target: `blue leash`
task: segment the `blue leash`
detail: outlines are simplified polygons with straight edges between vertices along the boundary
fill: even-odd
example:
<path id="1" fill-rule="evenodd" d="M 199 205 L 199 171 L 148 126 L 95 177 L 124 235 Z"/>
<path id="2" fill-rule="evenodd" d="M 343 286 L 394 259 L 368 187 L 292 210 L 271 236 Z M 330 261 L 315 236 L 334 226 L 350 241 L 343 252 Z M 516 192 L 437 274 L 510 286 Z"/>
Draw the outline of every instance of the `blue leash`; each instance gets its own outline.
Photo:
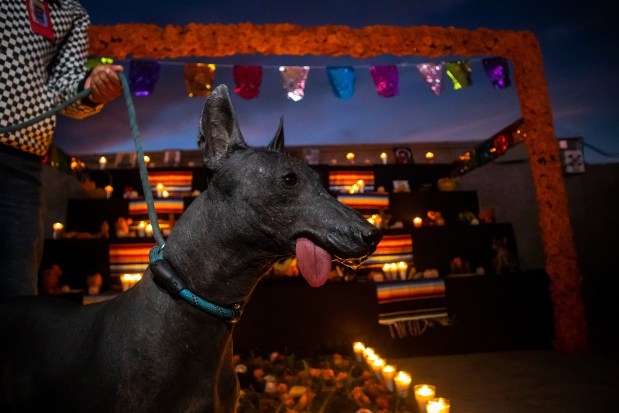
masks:
<path id="1" fill-rule="evenodd" d="M 144 153 L 142 148 L 140 134 L 138 129 L 135 110 L 128 83 L 123 72 L 117 73 L 123 87 L 123 94 L 127 105 L 132 137 L 137 154 L 138 167 L 139 171 L 149 218 L 153 231 L 153 235 L 157 243 L 149 252 L 149 259 L 154 278 L 172 297 L 179 297 L 195 307 L 219 318 L 226 322 L 233 323 L 238 321 L 242 313 L 241 303 L 236 304 L 231 308 L 223 307 L 205 300 L 189 290 L 163 257 L 163 250 L 165 246 L 165 241 L 159 226 L 152 193 L 152 189 L 148 180 L 148 173 L 144 159 Z M 0 133 L 10 133 L 31 126 L 56 113 L 90 94 L 91 89 L 84 89 L 74 97 L 52 108 L 46 112 L 25 122 L 0 129 Z"/>
<path id="2" fill-rule="evenodd" d="M 150 263 L 158 259 L 163 259 L 163 249 L 165 242 L 158 223 L 158 219 L 154 205 L 154 199 L 152 193 L 152 189 L 148 180 L 148 174 L 144 158 L 144 153 L 142 148 L 140 135 L 137 124 L 135 110 L 128 83 L 124 74 L 121 71 L 118 75 L 123 87 L 123 92 L 128 110 L 128 113 L 132 136 L 137 154 L 138 167 L 139 171 L 149 218 L 152 228 L 154 237 L 158 245 L 154 247 L 149 254 Z"/>

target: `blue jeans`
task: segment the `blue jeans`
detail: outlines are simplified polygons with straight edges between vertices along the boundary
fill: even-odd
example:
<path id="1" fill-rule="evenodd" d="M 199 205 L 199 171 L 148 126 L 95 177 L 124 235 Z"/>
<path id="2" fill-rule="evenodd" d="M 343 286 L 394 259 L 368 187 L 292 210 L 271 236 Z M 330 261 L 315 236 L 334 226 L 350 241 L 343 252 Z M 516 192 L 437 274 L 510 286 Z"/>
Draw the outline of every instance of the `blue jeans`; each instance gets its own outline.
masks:
<path id="1" fill-rule="evenodd" d="M 21 155 L 7 152 L 6 147 L 0 149 L 0 298 L 21 295 L 37 295 L 38 272 L 42 255 L 44 242 L 42 180 L 42 164 L 41 159 L 35 156 Z"/>

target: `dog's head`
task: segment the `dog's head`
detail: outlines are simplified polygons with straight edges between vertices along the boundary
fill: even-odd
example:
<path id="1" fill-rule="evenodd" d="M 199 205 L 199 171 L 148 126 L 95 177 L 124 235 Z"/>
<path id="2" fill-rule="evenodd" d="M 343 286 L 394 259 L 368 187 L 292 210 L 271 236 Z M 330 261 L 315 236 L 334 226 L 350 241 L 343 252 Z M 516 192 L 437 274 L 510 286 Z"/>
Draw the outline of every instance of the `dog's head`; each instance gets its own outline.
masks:
<path id="1" fill-rule="evenodd" d="M 201 118 L 198 141 L 209 176 L 208 192 L 210 199 L 216 198 L 223 205 L 228 205 L 229 221 L 226 225 L 229 230 L 237 234 L 238 248 L 254 248 L 277 257 L 296 254 L 301 272 L 311 286 L 320 286 L 326 281 L 334 259 L 351 266 L 357 266 L 374 251 L 381 238 L 381 233 L 357 212 L 334 199 L 322 186 L 317 173 L 303 162 L 282 153 L 284 138 L 283 123 L 266 149 L 250 148 L 243 139 L 226 86 L 220 84 L 206 101 Z"/>

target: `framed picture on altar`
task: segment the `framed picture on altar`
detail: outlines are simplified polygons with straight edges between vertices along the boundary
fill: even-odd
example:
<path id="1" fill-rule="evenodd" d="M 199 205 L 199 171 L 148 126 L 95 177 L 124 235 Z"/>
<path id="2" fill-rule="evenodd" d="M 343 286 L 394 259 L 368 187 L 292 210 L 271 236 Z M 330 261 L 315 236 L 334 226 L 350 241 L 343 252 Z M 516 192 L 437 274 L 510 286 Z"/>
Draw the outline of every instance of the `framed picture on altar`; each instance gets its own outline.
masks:
<path id="1" fill-rule="evenodd" d="M 115 168 L 132 168 L 136 166 L 137 156 L 135 152 L 120 152 L 116 154 L 115 163 Z"/>
<path id="2" fill-rule="evenodd" d="M 410 192 L 410 188 L 409 183 L 407 180 L 394 180 L 393 183 L 393 192 Z"/>
<path id="3" fill-rule="evenodd" d="M 164 151 L 164 157 L 163 162 L 164 166 L 169 166 L 167 167 L 173 166 L 175 167 L 180 165 L 181 159 L 181 150 L 168 150 Z"/>

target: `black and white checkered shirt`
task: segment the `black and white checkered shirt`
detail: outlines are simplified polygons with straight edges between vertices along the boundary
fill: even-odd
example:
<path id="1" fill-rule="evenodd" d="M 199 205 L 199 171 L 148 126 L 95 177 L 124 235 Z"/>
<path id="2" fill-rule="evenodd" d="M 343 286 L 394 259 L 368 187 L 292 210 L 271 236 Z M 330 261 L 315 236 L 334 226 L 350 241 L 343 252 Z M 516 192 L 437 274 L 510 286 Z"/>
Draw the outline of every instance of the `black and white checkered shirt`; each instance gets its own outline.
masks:
<path id="1" fill-rule="evenodd" d="M 18 124 L 33 118 L 76 95 L 82 87 L 86 72 L 86 64 L 88 44 L 87 29 L 90 22 L 88 14 L 76 0 L 60 0 L 58 4 L 49 4 L 55 40 L 50 40 L 33 32 L 31 28 L 25 0 L 0 0 L 0 126 L 4 127 Z M 7 145 L 25 152 L 43 156 L 50 146 L 56 122 L 55 115 L 34 125 L 13 133 L 0 134 L 0 143 Z M 78 119 L 97 113 L 103 105 L 94 107 L 78 101 L 61 112 L 65 115 Z"/>

